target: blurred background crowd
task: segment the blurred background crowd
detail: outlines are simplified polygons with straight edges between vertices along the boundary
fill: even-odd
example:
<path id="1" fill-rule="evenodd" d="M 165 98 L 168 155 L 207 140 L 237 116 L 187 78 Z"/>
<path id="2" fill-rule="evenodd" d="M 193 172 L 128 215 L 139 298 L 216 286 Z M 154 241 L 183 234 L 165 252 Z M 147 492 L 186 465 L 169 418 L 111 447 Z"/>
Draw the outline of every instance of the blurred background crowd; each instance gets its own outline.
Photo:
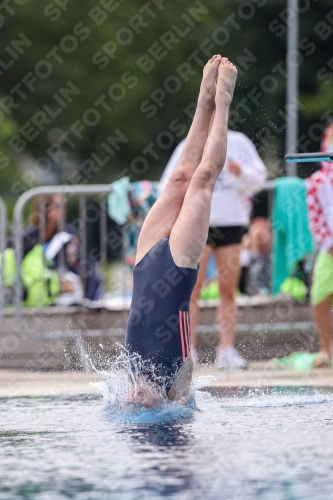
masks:
<path id="1" fill-rule="evenodd" d="M 84 299 L 93 302 L 102 300 L 112 281 L 117 281 L 120 261 L 123 275 L 133 267 L 137 238 L 143 221 L 177 164 L 193 114 L 203 66 L 212 53 L 221 53 L 237 65 L 239 76 L 231 112 L 226 165 L 214 192 L 209 236 L 193 298 L 192 317 L 195 358 L 196 305 L 199 300 L 221 299 L 218 314 L 221 337 L 217 360 L 220 367 L 243 368 L 247 364 L 234 347 L 234 328 L 237 316 L 235 297 L 286 293 L 298 300 L 306 300 L 311 294 L 321 346 L 320 366 L 331 362 L 331 336 L 330 301 L 333 293 L 331 261 L 333 253 L 332 164 L 303 163 L 298 166 L 298 178 L 287 177 L 284 163 L 286 120 L 286 46 L 287 16 L 285 0 L 219 1 L 186 0 L 176 4 L 155 0 L 138 4 L 112 0 L 91 1 L 59 0 L 41 5 L 34 0 L 14 0 L 1 6 L 0 18 L 2 41 L 0 52 L 0 195 L 6 205 L 10 222 L 17 197 L 36 186 L 110 184 L 110 193 L 106 201 L 106 252 L 101 260 L 100 217 L 95 215 L 100 199 L 89 199 L 85 208 L 83 247 L 80 217 L 75 197 L 53 193 L 36 197 L 24 213 L 24 229 L 22 233 L 21 300 L 26 306 L 79 304 Z M 330 0 L 314 1 L 299 2 L 300 30 L 298 48 L 293 60 L 299 71 L 299 95 L 295 107 L 299 114 L 298 151 L 333 151 L 333 61 L 330 49 L 333 37 L 333 14 Z M 16 279 L 15 240 L 18 236 L 9 223 L 6 247 L 2 257 L 7 304 L 14 302 L 12 290 Z M 315 260 L 319 262 L 314 285 L 312 275 Z M 130 296 L 130 281 L 125 291 Z M 315 259 L 317 253 L 327 256 Z"/>

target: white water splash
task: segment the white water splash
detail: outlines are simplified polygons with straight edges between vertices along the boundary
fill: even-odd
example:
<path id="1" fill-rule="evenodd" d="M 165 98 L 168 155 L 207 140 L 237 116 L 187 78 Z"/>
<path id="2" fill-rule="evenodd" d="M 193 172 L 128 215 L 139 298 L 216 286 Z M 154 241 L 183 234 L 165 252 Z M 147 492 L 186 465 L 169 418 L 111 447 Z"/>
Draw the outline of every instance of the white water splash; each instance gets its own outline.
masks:
<path id="1" fill-rule="evenodd" d="M 186 402 L 169 400 L 166 395 L 167 391 L 166 387 L 169 380 L 162 377 L 157 367 L 151 365 L 147 360 L 143 360 L 137 355 L 129 354 L 124 347 L 119 346 L 119 355 L 110 362 L 107 370 L 99 370 L 94 366 L 96 372 L 103 376 L 103 381 L 91 383 L 100 391 L 105 403 L 105 415 L 110 419 L 119 423 L 148 423 L 169 422 L 185 418 L 192 414 L 196 408 L 195 397 L 196 382 L 192 385 L 189 398 Z M 141 374 L 150 372 L 149 379 Z M 206 384 L 209 377 L 204 377 Z"/>

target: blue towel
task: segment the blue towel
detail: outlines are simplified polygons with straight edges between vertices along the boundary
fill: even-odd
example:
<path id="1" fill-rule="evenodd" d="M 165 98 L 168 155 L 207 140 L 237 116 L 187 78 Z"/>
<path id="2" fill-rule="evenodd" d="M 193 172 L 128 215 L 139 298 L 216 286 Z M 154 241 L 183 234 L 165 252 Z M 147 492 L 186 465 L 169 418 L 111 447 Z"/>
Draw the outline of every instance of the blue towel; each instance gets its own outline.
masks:
<path id="1" fill-rule="evenodd" d="M 306 202 L 306 192 L 304 180 L 296 177 L 277 178 L 274 199 L 272 224 L 273 236 L 273 251 L 272 274 L 273 294 L 278 293 L 284 280 L 294 272 L 297 264 L 301 260 L 314 249 L 308 221 L 308 212 Z"/>
<path id="2" fill-rule="evenodd" d="M 112 190 L 108 197 L 108 214 L 110 218 L 114 220 L 117 224 L 122 225 L 126 222 L 131 212 L 131 208 L 128 197 L 128 190 L 130 182 L 129 177 L 124 177 L 112 183 Z"/>

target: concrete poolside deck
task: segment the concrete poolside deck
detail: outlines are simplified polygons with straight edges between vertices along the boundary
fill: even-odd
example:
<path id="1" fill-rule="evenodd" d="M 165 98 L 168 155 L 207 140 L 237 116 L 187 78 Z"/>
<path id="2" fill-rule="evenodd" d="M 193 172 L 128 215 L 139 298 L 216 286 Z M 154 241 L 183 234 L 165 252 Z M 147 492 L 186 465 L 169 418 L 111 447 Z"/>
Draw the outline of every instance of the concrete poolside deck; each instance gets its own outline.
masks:
<path id="1" fill-rule="evenodd" d="M 73 393 L 98 393 L 98 388 L 90 383 L 99 381 L 102 377 L 90 370 L 92 362 L 98 369 L 108 369 L 110 362 L 118 352 L 118 345 L 123 343 L 129 304 L 122 303 L 109 309 L 104 307 L 94 310 L 81 306 L 72 308 L 56 307 L 22 310 L 22 315 L 17 317 L 14 310 L 6 310 L 0 325 L 0 397 L 32 396 Z M 201 366 L 194 372 L 195 377 L 210 377 L 204 385 L 211 387 L 223 387 L 310 386 L 322 386 L 333 387 L 333 369 L 302 372 L 274 370 L 267 358 L 287 356 L 295 351 L 316 351 L 318 344 L 312 319 L 312 310 L 307 300 L 301 303 L 292 301 L 287 297 L 259 297 L 237 297 L 239 309 L 236 331 L 236 344 L 241 353 L 250 361 L 249 369 L 243 372 L 226 373 L 216 370 L 213 363 L 220 330 L 216 323 L 217 300 L 202 302 L 198 338 L 198 353 L 200 362 L 209 363 Z"/>
<path id="2" fill-rule="evenodd" d="M 48 395 L 93 393 L 98 394 L 98 388 L 91 383 L 103 380 L 101 376 L 91 371 L 86 372 L 78 371 L 44 372 L 21 370 L 0 369 L 0 397 L 14 397 Z M 200 365 L 194 373 L 194 377 L 215 376 L 215 380 L 206 381 L 205 387 L 251 387 L 294 386 L 333 387 L 333 369 L 321 369 L 301 372 L 273 370 L 268 362 L 252 362 L 247 371 L 227 373 L 219 371 L 212 365 Z"/>
<path id="3" fill-rule="evenodd" d="M 92 309 L 84 306 L 64 307 L 27 308 L 17 312 L 13 309 L 6 309 L 0 322 L 0 369 L 54 371 L 90 368 L 88 359 L 99 369 L 106 368 L 110 359 L 117 353 L 118 345 L 124 342 L 129 303 L 125 301 L 109 304 L 109 308 L 103 307 Z M 236 327 L 236 346 L 244 357 L 249 361 L 261 361 L 275 357 L 284 357 L 295 351 L 315 351 L 318 346 L 311 308 L 308 301 L 296 302 L 287 297 L 253 296 L 255 297 L 237 297 L 238 309 L 238 319 Z M 210 300 L 201 302 L 200 323 L 198 329 L 198 354 L 200 362 L 211 363 L 215 360 L 215 352 L 219 337 L 219 327 L 216 323 L 218 300 Z"/>

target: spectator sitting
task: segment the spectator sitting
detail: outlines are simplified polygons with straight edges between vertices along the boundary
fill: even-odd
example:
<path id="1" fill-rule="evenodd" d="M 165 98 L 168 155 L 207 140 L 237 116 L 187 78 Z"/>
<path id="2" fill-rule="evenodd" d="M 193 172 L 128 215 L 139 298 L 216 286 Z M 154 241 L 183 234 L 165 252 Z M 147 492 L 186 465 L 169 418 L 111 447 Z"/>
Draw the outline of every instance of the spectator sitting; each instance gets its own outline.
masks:
<path id="1" fill-rule="evenodd" d="M 79 241 L 72 227 L 64 222 L 64 229 L 59 231 L 59 225 L 66 216 L 66 207 L 61 194 L 52 194 L 36 196 L 29 219 L 29 225 L 25 230 L 23 238 L 21 276 L 25 290 L 24 305 L 45 305 L 55 303 L 62 305 L 78 304 L 83 297 L 93 301 L 99 300 L 102 296 L 103 288 L 102 280 L 97 271 L 96 262 L 88 258 L 81 263 Z M 80 268 L 83 264 L 84 268 L 84 284 L 80 278 Z M 54 270 L 59 277 L 56 281 Z M 44 220 L 40 220 L 44 213 Z M 41 288 L 41 281 L 45 282 Z M 47 269 L 52 273 L 47 274 Z M 39 288 L 36 293 L 37 284 Z M 13 246 L 10 241 L 9 246 Z M 35 292 L 32 291 L 35 286 Z"/>

